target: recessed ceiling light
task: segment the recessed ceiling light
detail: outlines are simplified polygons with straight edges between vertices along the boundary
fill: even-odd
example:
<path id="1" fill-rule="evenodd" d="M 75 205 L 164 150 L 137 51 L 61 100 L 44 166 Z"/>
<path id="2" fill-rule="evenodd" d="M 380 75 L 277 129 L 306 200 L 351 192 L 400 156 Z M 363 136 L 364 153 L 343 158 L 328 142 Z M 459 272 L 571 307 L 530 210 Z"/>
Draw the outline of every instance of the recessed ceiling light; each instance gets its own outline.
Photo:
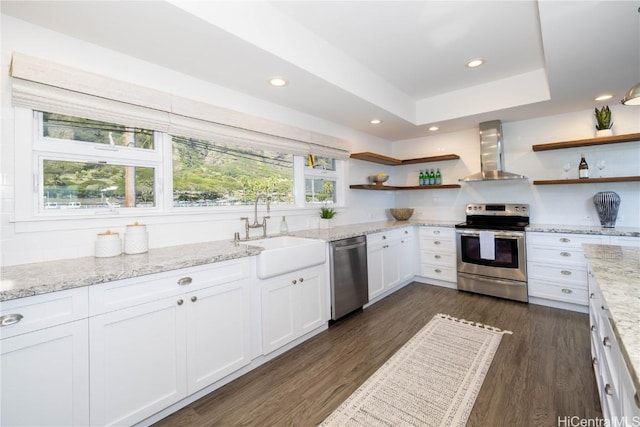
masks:
<path id="1" fill-rule="evenodd" d="M 595 98 L 595 101 L 602 101 L 610 99 L 614 96 L 610 94 L 604 94 Z"/>
<path id="2" fill-rule="evenodd" d="M 437 126 L 432 126 L 427 129 L 430 131 L 435 131 L 439 130 L 439 127 Z"/>
<path id="3" fill-rule="evenodd" d="M 476 59 L 474 59 L 466 63 L 466 67 L 470 68 L 474 68 L 483 65 L 485 62 L 485 60 L 480 58 Z"/>
<path id="4" fill-rule="evenodd" d="M 286 86 L 288 83 L 288 81 L 283 78 L 279 77 L 274 77 L 270 79 L 269 78 L 269 82 L 272 86 L 281 87 Z"/>
<path id="5" fill-rule="evenodd" d="M 370 124 L 377 125 L 377 124 L 381 124 L 382 122 L 382 120 L 380 119 L 372 119 L 371 121 L 370 119 Z"/>

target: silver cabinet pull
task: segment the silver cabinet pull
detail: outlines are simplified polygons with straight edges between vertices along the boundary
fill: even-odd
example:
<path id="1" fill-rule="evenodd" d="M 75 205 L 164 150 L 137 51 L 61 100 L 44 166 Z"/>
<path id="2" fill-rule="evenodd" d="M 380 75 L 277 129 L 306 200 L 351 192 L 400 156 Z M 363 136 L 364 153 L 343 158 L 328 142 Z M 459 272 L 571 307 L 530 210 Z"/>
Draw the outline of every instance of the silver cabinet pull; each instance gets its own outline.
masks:
<path id="1" fill-rule="evenodd" d="M 611 345 L 610 338 L 608 337 L 604 337 L 603 341 L 603 345 L 606 347 L 611 347 Z"/>
<path id="2" fill-rule="evenodd" d="M 567 276 L 572 274 L 572 272 L 567 270 L 562 270 L 561 273 L 563 275 L 567 275 Z"/>
<path id="3" fill-rule="evenodd" d="M 408 231 L 406 230 L 404 230 L 404 234 L 408 234 Z"/>
<path id="4" fill-rule="evenodd" d="M 604 388 L 606 394 L 608 395 L 612 395 L 612 388 L 610 384 L 606 384 Z"/>
<path id="5" fill-rule="evenodd" d="M 434 244 L 436 245 L 440 245 L 441 243 L 441 242 L 436 240 L 435 242 L 434 240 Z"/>
<path id="6" fill-rule="evenodd" d="M 19 322 L 23 319 L 23 315 L 16 313 L 12 314 L 10 314 L 4 315 L 0 317 L 0 327 L 9 326 L 15 324 Z"/>
<path id="7" fill-rule="evenodd" d="M 382 238 L 384 240 L 388 239 L 387 238 L 386 235 L 383 235 Z"/>
<path id="8" fill-rule="evenodd" d="M 437 273 L 441 273 L 443 271 L 440 269 L 435 269 L 434 271 Z"/>
<path id="9" fill-rule="evenodd" d="M 384 248 L 388 248 L 389 246 L 388 245 L 384 245 L 383 248 L 384 250 Z"/>
<path id="10" fill-rule="evenodd" d="M 570 257 L 571 255 L 571 253 L 567 252 L 560 252 L 560 255 L 564 257 Z"/>
<path id="11" fill-rule="evenodd" d="M 300 279 L 299 277 L 299 281 L 301 284 L 304 280 L 304 279 L 302 276 Z"/>
<path id="12" fill-rule="evenodd" d="M 559 241 L 565 243 L 571 242 L 570 241 L 570 239 L 568 238 L 560 238 Z"/>
<path id="13" fill-rule="evenodd" d="M 292 285 L 293 283 L 295 285 L 297 282 L 297 280 L 293 279 L 292 281 Z"/>
<path id="14" fill-rule="evenodd" d="M 573 291 L 572 290 L 567 288 L 563 288 L 562 291 L 563 293 L 567 294 L 571 294 Z"/>
<path id="15" fill-rule="evenodd" d="M 182 299 L 178 299 L 180 300 L 177 300 L 177 305 L 182 305 L 184 301 Z"/>
<path id="16" fill-rule="evenodd" d="M 439 255 L 434 255 L 434 258 L 437 259 L 441 259 L 441 256 Z"/>
<path id="17" fill-rule="evenodd" d="M 434 232 L 432 232 L 436 235 L 439 235 L 440 233 L 440 231 L 438 230 L 434 230 Z"/>
<path id="18" fill-rule="evenodd" d="M 589 298 L 592 299 L 596 298 L 595 297 L 595 294 L 594 293 L 590 293 L 590 294 Z"/>
<path id="19" fill-rule="evenodd" d="M 596 328 L 596 325 L 592 325 L 590 329 L 591 329 L 592 332 L 595 332 Z"/>
<path id="20" fill-rule="evenodd" d="M 197 296 L 192 296 L 191 299 L 192 302 L 196 302 L 197 300 Z"/>
<path id="21" fill-rule="evenodd" d="M 190 277 L 182 277 L 184 278 L 180 278 L 177 283 L 181 286 L 188 285 L 192 283 L 192 278 Z"/>
<path id="22" fill-rule="evenodd" d="M 592 357 L 592 365 L 597 365 L 598 363 L 598 361 L 596 357 Z"/>

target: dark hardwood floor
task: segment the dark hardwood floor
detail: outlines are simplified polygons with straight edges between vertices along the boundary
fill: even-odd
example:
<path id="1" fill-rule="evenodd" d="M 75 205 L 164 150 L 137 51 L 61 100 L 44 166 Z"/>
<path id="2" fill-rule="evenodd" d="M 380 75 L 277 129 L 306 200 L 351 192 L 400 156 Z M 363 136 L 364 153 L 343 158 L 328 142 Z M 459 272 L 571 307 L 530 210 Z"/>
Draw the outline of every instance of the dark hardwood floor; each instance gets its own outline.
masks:
<path id="1" fill-rule="evenodd" d="M 513 335 L 504 335 L 466 426 L 558 426 L 558 417 L 577 417 L 591 419 L 602 416 L 590 361 L 590 341 L 588 315 L 472 294 L 434 286 L 413 283 L 365 310 L 353 314 L 337 322 L 326 331 L 157 423 L 156 427 L 173 426 L 236 426 L 316 426 L 437 313 L 443 313 L 513 331 Z"/>

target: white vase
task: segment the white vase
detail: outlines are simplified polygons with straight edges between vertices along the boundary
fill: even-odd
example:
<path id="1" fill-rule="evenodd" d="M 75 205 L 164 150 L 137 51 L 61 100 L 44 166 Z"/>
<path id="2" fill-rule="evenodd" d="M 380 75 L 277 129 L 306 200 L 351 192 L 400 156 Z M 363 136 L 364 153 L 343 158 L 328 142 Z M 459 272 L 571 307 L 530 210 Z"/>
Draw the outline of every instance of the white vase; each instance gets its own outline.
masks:
<path id="1" fill-rule="evenodd" d="M 331 228 L 332 224 L 332 219 L 330 219 L 320 218 L 319 223 L 319 228 L 322 229 L 327 229 Z"/>
<path id="2" fill-rule="evenodd" d="M 596 133 L 596 137 L 606 137 L 614 135 L 612 129 L 604 129 L 602 130 L 597 130 Z"/>

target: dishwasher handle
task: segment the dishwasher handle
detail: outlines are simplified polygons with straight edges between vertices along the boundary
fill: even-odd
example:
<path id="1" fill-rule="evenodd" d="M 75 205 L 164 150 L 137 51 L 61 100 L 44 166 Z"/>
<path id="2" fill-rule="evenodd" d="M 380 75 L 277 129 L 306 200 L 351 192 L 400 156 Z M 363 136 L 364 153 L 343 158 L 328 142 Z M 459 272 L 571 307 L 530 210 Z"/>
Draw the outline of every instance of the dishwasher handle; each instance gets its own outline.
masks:
<path id="1" fill-rule="evenodd" d="M 349 250 L 352 249 L 362 247 L 366 245 L 366 242 L 361 242 L 353 244 L 340 246 L 338 245 L 334 245 L 334 251 L 338 252 L 339 251 Z"/>

